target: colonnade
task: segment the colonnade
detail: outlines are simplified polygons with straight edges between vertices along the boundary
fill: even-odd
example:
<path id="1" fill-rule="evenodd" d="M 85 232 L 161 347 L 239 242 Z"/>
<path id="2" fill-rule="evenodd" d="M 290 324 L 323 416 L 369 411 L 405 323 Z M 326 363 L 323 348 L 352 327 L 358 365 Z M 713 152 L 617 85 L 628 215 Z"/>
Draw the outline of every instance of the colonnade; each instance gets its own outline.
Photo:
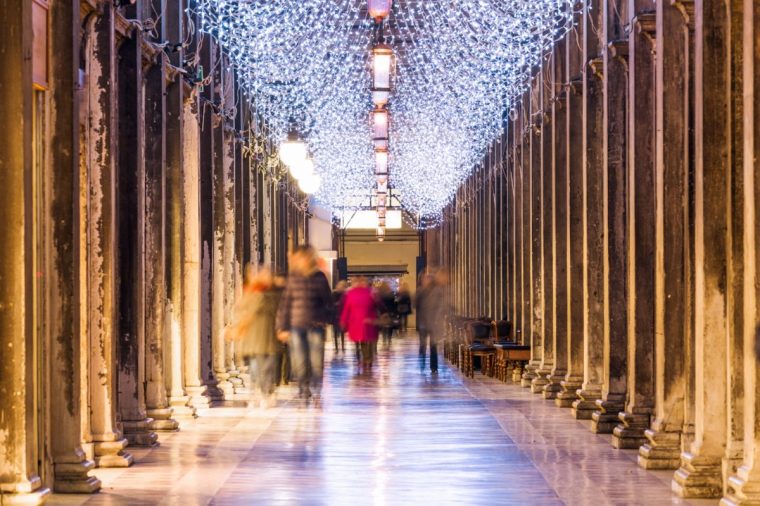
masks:
<path id="1" fill-rule="evenodd" d="M 307 242 L 307 202 L 284 173 L 253 106 L 245 97 L 223 50 L 212 39 L 197 32 L 198 21 L 183 1 L 0 0 L 4 29 L 0 35 L 0 116 L 6 132 L 0 139 L 0 162 L 2 259 L 0 273 L 0 504 L 42 502 L 49 491 L 90 493 L 100 489 L 100 481 L 88 473 L 95 467 L 125 467 L 134 463 L 130 447 L 159 445 L 161 432 L 181 429 L 183 419 L 199 415 L 212 401 L 245 398 L 248 386 L 242 363 L 224 336 L 246 263 L 267 263 L 282 272 L 289 248 Z"/>
<path id="2" fill-rule="evenodd" d="M 591 431 L 608 434 L 615 448 L 638 449 L 638 463 L 645 469 L 673 469 L 673 491 L 685 497 L 721 497 L 724 504 L 757 504 L 760 500 L 760 370 L 754 348 L 760 298 L 757 268 L 760 260 L 756 215 L 760 210 L 760 172 L 757 165 L 760 101 L 760 5 L 750 0 L 671 0 L 586 0 L 578 4 L 575 27 L 549 51 L 510 114 L 503 136 L 492 144 L 481 165 L 460 188 L 440 227 L 427 234 L 427 250 L 452 274 L 451 303 L 459 315 L 509 319 L 514 323 L 518 339 L 532 347 L 531 358 L 521 384 L 580 418 L 591 420 Z"/>

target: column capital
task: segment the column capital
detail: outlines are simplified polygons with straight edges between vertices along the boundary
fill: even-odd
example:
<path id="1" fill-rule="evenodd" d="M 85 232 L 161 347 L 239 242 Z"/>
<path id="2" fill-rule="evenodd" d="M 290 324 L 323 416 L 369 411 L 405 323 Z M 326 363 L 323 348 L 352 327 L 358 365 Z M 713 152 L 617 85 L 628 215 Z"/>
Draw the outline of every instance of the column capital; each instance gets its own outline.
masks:
<path id="1" fill-rule="evenodd" d="M 628 63 L 629 49 L 628 40 L 624 39 L 618 39 L 608 43 L 608 47 L 609 55 L 620 62 L 624 65 L 626 71 L 628 71 Z"/>
<path id="2" fill-rule="evenodd" d="M 694 13 L 694 0 L 670 0 L 670 4 L 675 7 L 680 11 L 690 30 L 693 31 L 695 18 Z"/>
<path id="3" fill-rule="evenodd" d="M 652 52 L 654 53 L 656 49 L 656 14 L 653 10 L 649 12 L 643 12 L 638 14 L 633 20 L 633 24 L 636 30 L 636 32 L 644 36 L 651 45 Z"/>
<path id="4" fill-rule="evenodd" d="M 592 72 L 598 79 L 603 80 L 604 76 L 604 60 L 600 57 L 596 57 L 588 61 L 588 67 Z"/>

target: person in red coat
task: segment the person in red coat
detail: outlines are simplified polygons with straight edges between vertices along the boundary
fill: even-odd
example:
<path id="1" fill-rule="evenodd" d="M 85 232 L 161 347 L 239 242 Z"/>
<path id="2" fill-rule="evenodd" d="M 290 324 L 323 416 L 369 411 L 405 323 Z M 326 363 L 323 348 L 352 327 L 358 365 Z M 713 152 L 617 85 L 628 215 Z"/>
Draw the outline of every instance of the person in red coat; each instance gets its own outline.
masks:
<path id="1" fill-rule="evenodd" d="M 349 339 L 355 343 L 357 348 L 357 359 L 365 369 L 371 368 L 374 356 L 375 342 L 378 337 L 378 330 L 376 325 L 377 315 L 377 302 L 369 286 L 366 278 L 360 277 L 353 280 L 352 288 L 345 293 L 340 323 L 343 329 L 347 331 Z"/>

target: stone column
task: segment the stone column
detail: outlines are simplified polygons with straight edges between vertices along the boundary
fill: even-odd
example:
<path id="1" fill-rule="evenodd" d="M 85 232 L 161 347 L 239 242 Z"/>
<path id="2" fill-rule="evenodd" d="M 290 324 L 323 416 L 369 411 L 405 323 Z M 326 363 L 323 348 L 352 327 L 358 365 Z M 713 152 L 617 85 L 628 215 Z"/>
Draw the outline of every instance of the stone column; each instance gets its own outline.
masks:
<path id="1" fill-rule="evenodd" d="M 686 312 L 685 245 L 688 238 L 687 224 L 685 220 L 688 195 L 687 181 L 689 168 L 688 143 L 689 109 L 685 98 L 689 96 L 687 49 L 690 34 L 681 11 L 673 5 L 658 2 L 656 32 L 658 53 L 656 62 L 656 258 L 655 297 L 655 369 L 656 377 L 654 421 L 645 433 L 648 442 L 639 449 L 639 465 L 646 469 L 677 469 L 680 464 L 681 436 L 684 421 L 685 375 L 685 331 L 688 316 Z"/>
<path id="2" fill-rule="evenodd" d="M 176 421 L 172 419 L 173 410 L 170 406 L 169 402 L 165 372 L 165 355 L 171 348 L 167 339 L 171 337 L 167 331 L 166 324 L 167 315 L 165 258 L 165 216 L 163 210 L 165 201 L 163 145 L 164 134 L 163 117 L 164 113 L 163 104 L 165 88 L 161 62 L 147 70 L 145 106 L 146 110 L 146 167 L 143 187 L 145 194 L 143 205 L 145 217 L 143 225 L 143 232 L 145 240 L 145 267 L 144 314 L 147 349 L 146 360 L 147 377 L 146 390 L 146 399 L 149 415 L 155 419 L 151 427 L 155 430 L 176 430 L 178 426 Z"/>
<path id="3" fill-rule="evenodd" d="M 49 131 L 52 135 L 46 169 L 48 177 L 43 179 L 45 210 L 43 236 L 46 243 L 44 273 L 48 292 L 43 295 L 49 316 L 46 324 L 48 336 L 48 347 L 44 352 L 50 357 L 59 357 L 55 367 L 50 367 L 49 394 L 50 409 L 48 418 L 55 421 L 54 430 L 50 430 L 50 445 L 54 477 L 53 489 L 60 493 L 93 493 L 100 489 L 101 481 L 88 473 L 96 464 L 87 458 L 83 449 L 81 381 L 82 369 L 81 350 L 86 347 L 86 339 L 77 312 L 81 297 L 77 270 L 82 252 L 78 243 L 78 216 L 76 212 L 78 193 L 81 183 L 79 179 L 79 130 L 78 61 L 80 38 L 71 27 L 80 27 L 79 4 L 54 1 L 51 5 L 49 23 L 55 51 L 51 53 Z M 10 93 L 0 83 L 0 96 L 10 98 Z M 18 139 L 8 139 L 10 143 L 22 146 Z M 0 152 L 9 153 L 7 146 L 1 146 Z M 11 68 L 10 63 L 4 60 L 4 68 Z M 4 164 L 0 154 L 0 168 Z M 9 111 L 3 103 L 2 110 Z"/>
<path id="4" fill-rule="evenodd" d="M 534 338 L 538 338 L 538 333 L 534 334 L 534 297 L 533 284 L 534 280 L 533 263 L 533 234 L 533 208 L 532 201 L 534 192 L 532 167 L 533 163 L 531 147 L 532 126 L 531 113 L 531 91 L 527 90 L 521 98 L 521 111 L 518 135 L 520 139 L 520 159 L 522 186 L 521 202 L 522 252 L 522 329 L 524 342 L 530 346 L 531 352 L 531 358 L 524 371 L 521 382 L 521 387 L 531 387 L 532 381 L 538 377 L 537 371 L 540 365 L 540 346 L 536 348 Z M 535 191 L 541 190 L 539 186 Z"/>
<path id="5" fill-rule="evenodd" d="M 760 142 L 760 64 L 760 6 L 750 0 L 744 0 L 742 81 L 745 93 L 745 100 L 743 106 L 744 124 L 742 168 L 734 171 L 741 170 L 744 187 L 745 205 L 743 210 L 744 272 L 744 293 L 743 332 L 744 360 L 743 364 L 745 401 L 744 414 L 743 461 L 734 474 L 728 478 L 726 496 L 720 501 L 723 506 L 745 505 L 760 503 L 760 387 L 760 370 L 755 353 L 756 326 L 760 316 L 760 293 L 758 279 L 760 268 L 760 236 L 755 225 L 760 214 L 760 170 L 756 155 Z"/>
<path id="6" fill-rule="evenodd" d="M 727 437 L 727 388 L 716 388 L 715 378 L 727 378 L 727 278 L 729 217 L 727 210 L 730 183 L 728 151 L 729 141 L 728 44 L 728 12 L 725 2 L 713 0 L 695 3 L 695 152 L 696 174 L 695 189 L 696 199 L 695 220 L 695 357 L 695 436 L 690 448 L 681 454 L 681 466 L 674 476 L 672 489 L 683 497 L 719 497 L 722 493 L 722 465 Z"/>
<path id="7" fill-rule="evenodd" d="M 228 283 L 229 269 L 229 242 L 232 238 L 227 238 L 227 196 L 231 191 L 228 173 L 229 165 L 226 156 L 224 115 L 219 111 L 214 114 L 213 137 L 213 240 L 211 257 L 212 261 L 211 284 L 212 288 L 211 301 L 211 317 L 213 345 L 212 350 L 214 373 L 218 381 L 216 388 L 222 392 L 225 400 L 231 400 L 234 393 L 233 386 L 229 381 L 228 362 L 229 345 L 224 337 L 228 320 L 228 292 L 231 288 Z M 223 97 L 224 81 L 222 69 L 218 68 L 213 77 L 214 90 L 221 90 L 219 97 Z"/>
<path id="8" fill-rule="evenodd" d="M 200 137 L 198 113 L 198 98 L 195 91 L 185 90 L 183 105 L 182 181 L 182 236 L 183 240 L 182 255 L 182 272 L 183 278 L 182 295 L 183 317 L 183 356 L 184 360 L 183 369 L 185 391 L 190 398 L 189 403 L 193 408 L 200 409 L 209 407 L 209 400 L 206 387 L 203 383 L 201 372 L 201 260 L 200 235 L 201 226 L 200 193 Z"/>
<path id="9" fill-rule="evenodd" d="M 592 431 L 598 433 L 611 433 L 619 422 L 618 414 L 625 409 L 625 400 L 627 385 L 627 238 L 626 234 L 627 212 L 627 193 L 626 134 L 628 41 L 620 39 L 622 30 L 617 13 L 618 7 L 608 1 L 603 4 L 606 21 L 603 25 L 604 39 L 607 43 L 607 50 L 603 52 L 604 121 L 603 142 L 605 149 L 603 156 L 605 228 L 606 232 L 603 244 L 604 258 L 608 265 L 604 281 L 605 313 L 604 320 L 609 322 L 609 328 L 605 331 L 603 347 L 603 374 L 602 397 L 596 401 L 597 409 L 592 415 Z"/>
<path id="10" fill-rule="evenodd" d="M 544 192 L 543 181 L 544 161 L 543 157 L 544 147 L 543 138 L 545 134 L 542 118 L 543 114 L 543 80 L 540 73 L 533 80 L 533 90 L 531 94 L 531 128 L 530 136 L 531 156 L 531 185 L 532 191 L 531 206 L 532 252 L 531 259 L 533 304 L 531 319 L 533 342 L 533 346 L 538 363 L 536 369 L 536 377 L 532 380 L 531 389 L 533 393 L 543 393 L 544 386 L 548 384 L 548 377 L 553 366 L 553 359 L 546 356 L 544 342 L 545 323 L 544 318 L 545 292 L 545 284 L 543 268 L 543 212 Z"/>
<path id="11" fill-rule="evenodd" d="M 162 159 L 161 144 L 161 109 L 156 116 L 151 116 L 151 121 L 159 125 L 158 132 L 151 131 L 158 146 L 157 150 L 145 145 L 146 116 L 144 106 L 142 33 L 130 31 L 127 38 L 119 37 L 117 62 L 118 66 L 118 145 L 126 149 L 116 149 L 117 162 L 115 167 L 118 191 L 116 195 L 116 242 L 114 252 L 117 258 L 116 303 L 118 318 L 118 337 L 115 341 L 118 351 L 118 407 L 125 436 L 132 446 L 151 446 L 157 443 L 157 436 L 150 427 L 154 420 L 147 416 L 145 392 L 146 375 L 145 364 L 145 319 L 144 292 L 148 289 L 144 275 L 145 259 L 145 244 L 144 240 L 146 157 L 152 170 L 155 160 L 150 154 L 157 151 L 157 162 L 159 173 Z"/>
<path id="12" fill-rule="evenodd" d="M 613 431 L 612 445 L 618 448 L 637 448 L 647 441 L 643 433 L 649 426 L 650 416 L 654 408 L 654 289 L 655 267 L 654 257 L 655 245 L 655 160 L 653 127 L 654 123 L 654 48 L 655 14 L 645 10 L 632 19 L 629 40 L 628 178 L 628 285 L 629 289 L 628 308 L 628 394 L 625 411 L 618 414 L 621 422 Z"/>
<path id="13" fill-rule="evenodd" d="M 583 109 L 582 135 L 583 227 L 583 324 L 584 342 L 583 346 L 584 376 L 583 386 L 577 392 L 579 399 L 573 403 L 573 414 L 578 419 L 590 419 L 597 408 L 596 401 L 601 398 L 603 371 L 603 352 L 604 334 L 606 330 L 604 288 L 604 282 L 607 267 L 602 254 L 605 233 L 603 184 L 605 168 L 603 162 L 604 145 L 603 88 L 600 76 L 594 73 L 593 66 L 597 63 L 602 63 L 598 59 L 601 34 L 592 28 L 603 25 L 603 12 L 599 0 L 585 0 L 587 9 L 583 17 L 583 63 L 586 68 L 582 73 L 583 89 L 582 105 Z"/>
<path id="14" fill-rule="evenodd" d="M 42 503 L 49 490 L 43 487 L 38 474 L 36 442 L 37 436 L 30 422 L 37 407 L 34 402 L 36 395 L 34 343 L 35 333 L 32 327 L 32 289 L 33 271 L 30 178 L 33 169 L 32 94 L 32 63 L 29 57 L 32 47 L 31 2 L 0 0 L 0 10 L 4 15 L 4 29 L 0 37 L 0 58 L 4 71 L 0 77 L 0 117 L 5 125 L 12 126 L 0 138 L 0 182 L 5 193 L 0 203 L 3 219 L 0 225 L 0 238 L 4 246 L 4 258 L 0 265 L 0 346 L 3 351 L 0 363 L 0 397 L 5 401 L 0 404 L 0 433 L 3 439 L 0 449 L 0 502 L 38 504 Z"/>
<path id="15" fill-rule="evenodd" d="M 116 177 L 114 148 L 116 144 L 116 92 L 114 22 L 114 8 L 109 4 L 103 4 L 101 15 L 96 18 L 86 47 L 87 102 L 90 106 L 87 127 L 87 141 L 89 190 L 87 204 L 87 270 L 88 307 L 87 311 L 90 355 L 89 368 L 90 427 L 96 465 L 103 467 L 125 467 L 133 464 L 132 456 L 124 451 L 127 443 L 117 416 L 116 367 L 116 330 L 117 313 L 115 305 L 116 254 L 115 247 L 117 241 L 115 213 L 116 202 L 115 189 Z"/>
<path id="16" fill-rule="evenodd" d="M 541 212 L 543 288 L 543 338 L 544 352 L 541 370 L 547 371 L 546 382 L 542 389 L 543 398 L 552 399 L 556 393 L 559 379 L 554 373 L 557 364 L 555 360 L 555 293 L 554 289 L 555 277 L 554 268 L 555 264 L 554 245 L 555 239 L 554 208 L 555 203 L 554 196 L 555 143 L 553 118 L 554 82 L 554 55 L 552 54 L 544 66 L 541 82 L 543 96 L 542 119 L 542 140 L 543 162 Z"/>
<path id="17" fill-rule="evenodd" d="M 553 346 L 555 354 L 555 361 L 549 381 L 544 390 L 544 398 L 555 400 L 562 390 L 562 384 L 567 374 L 568 358 L 567 348 L 568 338 L 568 302 L 569 298 L 568 287 L 568 214 L 567 210 L 568 200 L 567 139 L 567 91 L 565 86 L 567 37 L 556 45 L 552 57 L 554 70 L 553 85 L 554 101 L 552 105 L 553 118 L 551 123 L 553 135 L 554 155 L 552 166 L 552 184 L 553 194 L 552 217 L 554 230 L 553 245 L 553 274 L 554 312 Z"/>
<path id="18" fill-rule="evenodd" d="M 561 407 L 571 407 L 577 398 L 577 391 L 582 386 L 584 374 L 583 365 L 584 330 L 583 233 L 583 151 L 583 130 L 581 126 L 583 119 L 583 83 L 581 78 L 582 58 L 582 27 L 580 26 L 567 35 L 566 75 L 570 79 L 567 91 L 567 156 L 568 228 L 567 250 L 568 254 L 568 312 L 569 318 L 567 334 L 568 367 L 565 379 L 561 384 L 563 389 L 557 396 L 556 403 Z"/>

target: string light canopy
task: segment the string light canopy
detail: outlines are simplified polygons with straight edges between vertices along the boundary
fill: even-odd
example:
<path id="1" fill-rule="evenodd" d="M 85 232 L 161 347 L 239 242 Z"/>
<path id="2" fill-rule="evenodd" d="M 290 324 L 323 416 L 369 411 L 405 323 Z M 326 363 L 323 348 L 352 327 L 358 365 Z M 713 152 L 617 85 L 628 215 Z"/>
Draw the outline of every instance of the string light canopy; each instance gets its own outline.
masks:
<path id="1" fill-rule="evenodd" d="M 281 144 L 294 124 L 313 159 L 315 175 L 322 177 L 315 198 L 336 212 L 358 205 L 357 195 L 368 194 L 376 185 L 376 147 L 385 152 L 385 174 L 392 174 L 388 182 L 408 212 L 427 226 L 433 226 L 461 183 L 486 154 L 488 147 L 503 131 L 505 114 L 526 88 L 532 73 L 549 47 L 572 26 L 574 0 L 459 0 L 455 2 L 400 0 L 198 0 L 196 9 L 201 30 L 216 38 L 230 58 L 273 143 Z M 382 105 L 391 117 L 385 139 L 375 141 L 375 123 L 367 120 L 367 112 Z M 389 96 L 372 96 L 380 89 Z"/>

